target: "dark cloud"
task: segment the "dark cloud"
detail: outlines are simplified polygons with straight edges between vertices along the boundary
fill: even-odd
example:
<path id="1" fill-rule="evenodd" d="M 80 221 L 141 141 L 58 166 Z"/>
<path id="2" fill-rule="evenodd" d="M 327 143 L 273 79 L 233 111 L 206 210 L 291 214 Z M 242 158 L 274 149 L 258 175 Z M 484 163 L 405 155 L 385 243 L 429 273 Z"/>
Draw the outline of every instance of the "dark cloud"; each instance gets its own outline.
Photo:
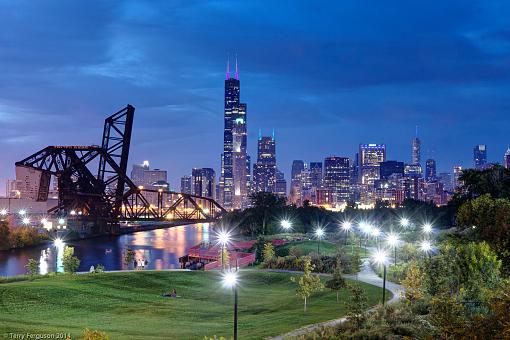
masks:
<path id="1" fill-rule="evenodd" d="M 415 125 L 419 125 L 424 147 L 437 158 L 440 170 L 446 170 L 459 163 L 469 166 L 473 144 L 488 143 L 490 160 L 499 161 L 508 142 L 510 73 L 510 36 L 507 25 L 510 7 L 506 1 L 352 1 L 330 2 L 306 1 L 90 1 L 86 3 L 54 1 L 0 1 L 1 20 L 0 25 L 0 147 L 3 153 L 0 168 L 0 187 L 13 173 L 13 163 L 47 144 L 95 144 L 99 143 L 103 119 L 129 102 L 137 107 L 131 157 L 133 163 L 149 158 L 154 166 L 168 169 L 173 184 L 193 166 L 218 167 L 222 144 L 223 72 L 227 55 L 238 54 L 242 86 L 241 99 L 248 103 L 249 149 L 255 159 L 255 139 L 259 128 L 266 132 L 276 128 L 279 167 L 288 171 L 292 159 L 319 160 L 330 154 L 353 156 L 359 142 L 388 143 L 389 157 L 408 160 Z"/>

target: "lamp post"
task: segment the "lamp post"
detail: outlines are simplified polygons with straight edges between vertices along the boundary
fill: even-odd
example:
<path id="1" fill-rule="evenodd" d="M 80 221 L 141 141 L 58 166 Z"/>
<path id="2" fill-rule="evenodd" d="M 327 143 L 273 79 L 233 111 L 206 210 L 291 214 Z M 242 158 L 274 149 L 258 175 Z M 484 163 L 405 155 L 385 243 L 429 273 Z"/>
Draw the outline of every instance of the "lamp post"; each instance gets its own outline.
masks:
<path id="1" fill-rule="evenodd" d="M 377 227 L 373 227 L 371 230 L 371 237 L 372 235 L 375 239 L 378 247 L 380 246 L 379 241 L 379 237 L 381 233 L 380 229 Z"/>
<path id="2" fill-rule="evenodd" d="M 285 219 L 280 222 L 282 228 L 287 232 L 289 232 L 290 231 L 292 227 L 292 223 L 290 221 Z"/>
<path id="3" fill-rule="evenodd" d="M 424 241 L 421 241 L 419 246 L 420 250 L 422 250 L 425 254 L 425 256 L 428 255 L 430 259 L 431 256 L 432 246 L 430 242 L 431 241 L 426 240 L 422 240 Z"/>
<path id="4" fill-rule="evenodd" d="M 387 236 L 387 242 L 389 246 L 393 247 L 394 251 L 394 263 L 396 266 L 397 262 L 397 247 L 399 242 L 400 242 L 398 234 L 397 234 L 392 233 Z"/>
<path id="5" fill-rule="evenodd" d="M 373 254 L 372 259 L 372 261 L 377 264 L 379 265 L 383 265 L 383 277 L 382 298 L 382 302 L 383 306 L 385 305 L 386 293 L 386 282 L 387 270 L 386 266 L 387 262 L 387 255 L 385 251 L 383 250 L 378 250 Z"/>
<path id="6" fill-rule="evenodd" d="M 341 229 L 346 233 L 345 242 L 345 246 L 347 243 L 347 238 L 351 230 L 352 230 L 352 226 L 351 222 L 347 221 L 344 221 L 341 226 Z M 351 255 L 353 252 L 353 246 L 351 242 Z"/>
<path id="7" fill-rule="evenodd" d="M 54 247 L 56 248 L 55 259 L 55 263 L 56 267 L 55 268 L 55 272 L 58 272 L 59 264 L 59 255 L 63 249 L 64 245 L 64 243 L 62 239 L 60 238 L 56 238 L 54 241 Z"/>
<path id="8" fill-rule="evenodd" d="M 410 223 L 409 219 L 405 218 L 401 218 L 400 220 L 400 224 L 403 228 L 407 228 L 410 224 Z"/>
<path id="9" fill-rule="evenodd" d="M 223 282 L 224 286 L 228 287 L 233 289 L 234 297 L 234 321 L 233 336 L 234 340 L 238 340 L 238 302 L 237 281 L 238 283 L 237 271 L 233 272 L 229 271 L 223 275 Z"/>
<path id="10" fill-rule="evenodd" d="M 318 253 L 320 256 L 320 241 L 324 234 L 324 232 L 323 228 L 319 227 L 315 230 L 316 237 L 317 235 L 318 243 L 317 245 Z"/>
<path id="11" fill-rule="evenodd" d="M 422 232 L 428 235 L 429 234 L 432 232 L 433 228 L 431 224 L 429 223 L 425 223 L 422 227 Z"/>
<path id="12" fill-rule="evenodd" d="M 230 232 L 228 232 L 224 230 L 220 230 L 217 236 L 218 240 L 218 242 L 221 246 L 221 267 L 223 272 L 225 265 L 224 267 L 225 260 L 224 258 L 225 248 L 230 241 Z"/>

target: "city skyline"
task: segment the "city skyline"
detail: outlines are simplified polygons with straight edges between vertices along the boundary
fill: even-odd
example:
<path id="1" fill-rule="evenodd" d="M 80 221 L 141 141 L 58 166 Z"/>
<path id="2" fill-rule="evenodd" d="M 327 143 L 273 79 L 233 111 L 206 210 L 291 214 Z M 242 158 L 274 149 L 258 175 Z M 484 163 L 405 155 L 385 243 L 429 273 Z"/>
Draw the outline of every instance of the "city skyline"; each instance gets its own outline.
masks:
<path id="1" fill-rule="evenodd" d="M 321 162 L 328 156 L 353 157 L 360 143 L 387 144 L 387 159 L 410 162 L 411 144 L 416 124 L 420 126 L 421 162 L 432 157 L 437 161 L 437 173 L 448 171 L 459 164 L 466 168 L 473 166 L 473 147 L 486 144 L 488 162 L 501 162 L 509 141 L 507 136 L 509 99 L 505 98 L 510 71 L 504 60 L 508 45 L 504 19 L 510 8 L 481 2 L 469 5 L 459 2 L 428 7 L 413 7 L 403 2 L 394 10 L 380 4 L 319 7 L 301 2 L 272 4 L 283 16 L 268 16 L 261 6 L 251 2 L 208 2 L 170 5 L 162 3 L 121 3 L 113 5 L 93 3 L 86 9 L 80 8 L 81 20 L 72 19 L 79 7 L 59 3 L 41 8 L 20 2 L 0 5 L 6 14 L 2 29 L 13 34 L 3 37 L 5 52 L 0 64 L 5 71 L 1 81 L 0 109 L 2 161 L 0 165 L 0 190 L 4 193 L 6 180 L 14 177 L 14 162 L 47 145 L 99 145 L 100 139 L 96 129 L 103 124 L 103 115 L 131 102 L 136 108 L 130 167 L 147 159 L 157 168 L 167 170 L 171 186 L 178 189 L 181 176 L 190 175 L 192 168 L 213 168 L 219 175 L 222 145 L 224 66 L 228 55 L 238 55 L 243 89 L 243 101 L 250 104 L 250 123 L 248 129 L 248 155 L 255 159 L 259 127 L 266 133 L 274 128 L 278 145 L 278 167 L 289 181 L 292 161 L 296 159 Z M 223 35 L 226 26 L 237 28 L 228 39 Z M 25 19 L 38 24 L 21 31 Z M 197 31 L 204 21 L 212 28 L 207 32 Z M 387 45 L 381 45 L 376 39 L 378 34 L 385 36 Z M 51 23 L 45 22 L 49 10 L 56 13 Z M 200 22 L 191 19 L 197 11 L 202 14 Z M 202 47 L 201 39 L 218 42 Z M 173 21 L 164 20 L 167 13 L 174 13 Z M 398 43 L 399 49 L 391 50 L 392 42 Z M 433 24 L 436 30 L 432 32 L 425 26 Z M 176 47 L 166 51 L 158 45 Z M 408 19 L 400 19 L 403 12 L 409 14 Z M 350 15 L 356 15 L 356 22 L 348 20 Z M 292 11 L 293 6 L 309 10 Z M 460 10 L 463 16 L 452 16 Z"/>

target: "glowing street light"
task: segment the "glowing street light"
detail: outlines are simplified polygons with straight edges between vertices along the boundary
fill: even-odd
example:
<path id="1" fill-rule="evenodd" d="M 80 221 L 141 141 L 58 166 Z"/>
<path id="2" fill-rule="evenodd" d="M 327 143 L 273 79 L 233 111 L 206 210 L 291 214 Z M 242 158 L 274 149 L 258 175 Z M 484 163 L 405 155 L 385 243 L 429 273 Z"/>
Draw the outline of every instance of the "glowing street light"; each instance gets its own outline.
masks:
<path id="1" fill-rule="evenodd" d="M 225 268 L 225 250 L 227 246 L 231 241 L 231 237 L 230 232 L 231 231 L 221 230 L 217 233 L 217 241 L 219 245 L 220 243 L 221 249 L 221 262 L 222 272 Z"/>
<path id="2" fill-rule="evenodd" d="M 58 220 L 58 224 L 61 225 L 65 224 L 65 219 L 63 218 L 59 218 Z"/>
<path id="3" fill-rule="evenodd" d="M 381 230 L 379 228 L 375 227 L 371 229 L 371 236 L 375 237 L 373 238 L 378 238 L 380 236 L 381 232 Z"/>
<path id="4" fill-rule="evenodd" d="M 46 218 L 43 218 L 41 219 L 41 223 L 44 227 L 48 222 L 48 220 Z"/>
<path id="5" fill-rule="evenodd" d="M 25 225 L 29 225 L 30 223 L 30 219 L 26 217 L 24 219 L 23 217 L 22 223 Z"/>
<path id="6" fill-rule="evenodd" d="M 344 221 L 341 226 L 341 229 L 345 232 L 350 232 L 352 229 L 352 223 L 348 221 Z"/>
<path id="7" fill-rule="evenodd" d="M 425 223 L 422 228 L 422 231 L 427 234 L 430 234 L 432 231 L 432 225 L 429 223 Z"/>
<path id="8" fill-rule="evenodd" d="M 285 231 L 289 231 L 292 227 L 292 223 L 288 220 L 282 220 L 280 224 L 281 224 L 281 226 Z"/>
<path id="9" fill-rule="evenodd" d="M 424 253 L 429 255 L 429 258 L 432 250 L 432 246 L 430 241 L 426 240 L 424 240 L 420 242 L 419 246 L 420 250 L 424 252 Z"/>
<path id="10" fill-rule="evenodd" d="M 318 240 L 318 253 L 320 256 L 320 241 L 324 234 L 325 233 L 323 228 L 319 227 L 315 230 L 315 234 Z"/>
<path id="11" fill-rule="evenodd" d="M 407 228 L 410 224 L 410 223 L 409 219 L 405 218 L 401 218 L 400 221 L 400 225 L 405 228 Z"/>
<path id="12" fill-rule="evenodd" d="M 59 248 L 63 246 L 64 244 L 63 240 L 60 238 L 56 238 L 54 241 L 54 246 L 57 248 Z"/>
<path id="13" fill-rule="evenodd" d="M 7 215 L 7 213 L 8 213 L 6 209 L 2 209 L 1 211 L 0 209 L 0 215 L 3 216 Z"/>
<path id="14" fill-rule="evenodd" d="M 383 277 L 382 298 L 382 302 L 383 306 L 385 305 L 386 291 L 386 282 L 387 270 L 386 266 L 388 261 L 387 253 L 383 250 L 378 249 L 372 256 L 372 260 L 375 264 L 382 265 L 383 267 Z"/>
<path id="15" fill-rule="evenodd" d="M 19 211 L 19 215 L 22 216 L 26 215 L 27 211 L 26 213 L 26 210 L 22 209 Z"/>
<path id="16" fill-rule="evenodd" d="M 238 334 L 238 294 L 237 290 L 238 278 L 237 272 L 228 271 L 230 272 L 226 272 L 223 276 L 223 285 L 228 288 L 232 288 L 234 293 L 234 327 L 233 331 L 234 335 L 234 340 L 238 340 L 237 332 Z"/>
<path id="17" fill-rule="evenodd" d="M 394 233 L 390 233 L 387 237 L 386 242 L 387 240 L 388 245 L 394 248 L 394 263 L 396 266 L 397 262 L 397 247 L 400 241 L 399 236 L 399 235 Z"/>

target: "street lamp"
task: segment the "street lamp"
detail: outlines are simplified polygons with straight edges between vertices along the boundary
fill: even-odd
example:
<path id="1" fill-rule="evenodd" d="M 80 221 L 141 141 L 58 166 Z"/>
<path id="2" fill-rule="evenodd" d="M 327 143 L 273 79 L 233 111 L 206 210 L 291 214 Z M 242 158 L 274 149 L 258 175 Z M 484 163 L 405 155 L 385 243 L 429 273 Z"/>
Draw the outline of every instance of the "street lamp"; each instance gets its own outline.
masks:
<path id="1" fill-rule="evenodd" d="M 228 271 L 230 272 L 226 272 L 223 276 L 223 284 L 225 287 L 232 288 L 234 293 L 234 327 L 233 331 L 234 335 L 234 340 L 238 340 L 238 296 L 237 287 L 238 279 L 237 272 Z"/>
<path id="2" fill-rule="evenodd" d="M 381 233 L 381 230 L 379 228 L 375 227 L 371 229 L 371 236 L 375 238 L 377 242 L 378 244 L 379 242 L 379 237 Z"/>
<path id="3" fill-rule="evenodd" d="M 59 218 L 58 221 L 59 226 L 60 225 L 64 225 L 65 223 L 65 219 L 63 218 Z"/>
<path id="4" fill-rule="evenodd" d="M 0 215 L 3 216 L 7 215 L 7 213 L 8 213 L 6 209 L 2 209 L 1 211 L 0 209 Z"/>
<path id="5" fill-rule="evenodd" d="M 22 223 L 27 226 L 28 225 L 30 224 L 30 219 L 27 217 L 26 217 L 22 219 Z"/>
<path id="6" fill-rule="evenodd" d="M 346 233 L 345 240 L 345 244 L 347 244 L 347 238 L 349 234 L 349 233 L 352 229 L 352 223 L 348 221 L 344 221 L 341 225 L 341 229 Z M 351 243 L 351 254 L 353 251 L 353 247 Z"/>
<path id="7" fill-rule="evenodd" d="M 383 306 L 385 305 L 386 291 L 386 282 L 387 270 L 386 266 L 388 261 L 386 252 L 383 250 L 378 249 L 373 255 L 372 257 L 372 261 L 377 264 L 379 265 L 383 265 L 383 277 L 382 298 L 383 303 L 382 301 Z"/>
<path id="8" fill-rule="evenodd" d="M 400 221 L 400 225 L 405 228 L 407 228 L 410 224 L 410 223 L 409 219 L 405 218 L 401 218 Z"/>
<path id="9" fill-rule="evenodd" d="M 19 215 L 22 216 L 26 215 L 26 210 L 22 209 L 19 211 Z"/>
<path id="10" fill-rule="evenodd" d="M 419 247 L 421 251 L 422 251 L 430 257 L 430 252 L 432 251 L 432 247 L 431 242 L 427 240 L 424 240 L 420 242 Z"/>
<path id="11" fill-rule="evenodd" d="M 281 224 L 281 226 L 284 230 L 288 232 L 292 227 L 292 223 L 288 220 L 282 220 L 280 224 Z"/>
<path id="12" fill-rule="evenodd" d="M 427 234 L 430 234 L 432 231 L 432 225 L 429 223 L 425 223 L 422 228 L 422 231 Z"/>
<path id="13" fill-rule="evenodd" d="M 225 254 L 225 249 L 228 244 L 231 240 L 230 231 L 220 230 L 217 235 L 217 241 L 221 246 L 221 264 L 222 272 L 225 268 L 225 260 L 224 258 Z"/>
<path id="14" fill-rule="evenodd" d="M 392 233 L 390 233 L 387 237 L 387 241 L 388 245 L 394 248 L 394 263 L 396 266 L 397 262 L 397 246 L 400 241 L 398 234 Z"/>
<path id="15" fill-rule="evenodd" d="M 315 235 L 317 236 L 318 242 L 318 253 L 320 256 L 320 241 L 324 234 L 324 232 L 323 228 L 319 227 L 315 230 Z"/>

